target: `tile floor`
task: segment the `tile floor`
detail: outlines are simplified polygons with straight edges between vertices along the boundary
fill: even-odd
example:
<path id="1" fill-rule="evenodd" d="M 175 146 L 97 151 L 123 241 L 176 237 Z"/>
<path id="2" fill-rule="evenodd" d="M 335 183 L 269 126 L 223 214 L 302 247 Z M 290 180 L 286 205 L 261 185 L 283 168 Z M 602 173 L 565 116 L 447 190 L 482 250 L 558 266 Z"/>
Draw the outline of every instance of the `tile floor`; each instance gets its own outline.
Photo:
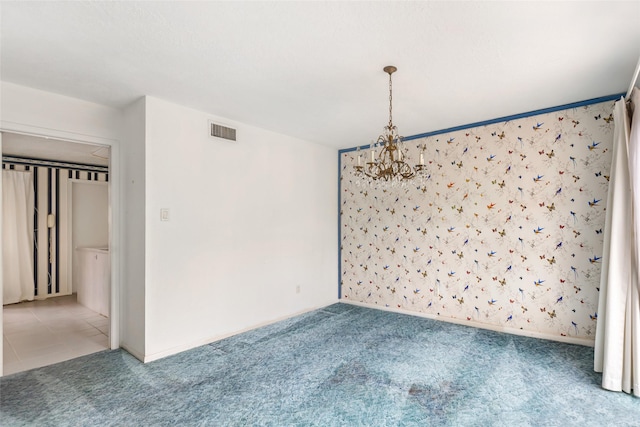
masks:
<path id="1" fill-rule="evenodd" d="M 107 318 L 77 303 L 75 294 L 72 295 L 3 306 L 3 370 L 6 375 L 60 362 L 107 349 L 109 322 Z"/>

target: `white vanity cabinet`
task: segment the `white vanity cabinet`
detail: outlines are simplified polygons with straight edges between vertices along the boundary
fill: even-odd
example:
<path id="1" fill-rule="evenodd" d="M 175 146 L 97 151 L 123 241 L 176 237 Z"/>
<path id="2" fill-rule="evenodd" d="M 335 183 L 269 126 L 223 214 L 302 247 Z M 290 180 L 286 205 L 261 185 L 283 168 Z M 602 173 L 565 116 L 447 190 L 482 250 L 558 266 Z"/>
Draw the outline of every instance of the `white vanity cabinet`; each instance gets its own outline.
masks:
<path id="1" fill-rule="evenodd" d="M 110 284 L 110 256 L 108 248 L 77 248 L 77 260 L 75 272 L 77 280 L 77 302 L 90 309 L 107 317 L 109 316 Z"/>

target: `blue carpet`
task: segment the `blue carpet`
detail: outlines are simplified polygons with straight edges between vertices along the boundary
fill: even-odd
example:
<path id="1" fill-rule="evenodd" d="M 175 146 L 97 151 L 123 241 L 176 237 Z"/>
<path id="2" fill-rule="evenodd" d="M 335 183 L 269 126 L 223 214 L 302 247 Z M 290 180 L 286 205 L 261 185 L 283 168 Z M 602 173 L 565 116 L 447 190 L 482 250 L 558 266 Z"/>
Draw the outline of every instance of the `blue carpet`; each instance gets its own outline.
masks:
<path id="1" fill-rule="evenodd" d="M 107 351 L 0 379 L 0 425 L 8 426 L 452 426 L 640 426 L 640 399 L 621 393 L 608 392 L 600 388 L 601 375 L 593 372 L 593 348 L 498 333 L 464 326 L 344 304 L 337 304 L 144 365 L 122 350 Z"/>

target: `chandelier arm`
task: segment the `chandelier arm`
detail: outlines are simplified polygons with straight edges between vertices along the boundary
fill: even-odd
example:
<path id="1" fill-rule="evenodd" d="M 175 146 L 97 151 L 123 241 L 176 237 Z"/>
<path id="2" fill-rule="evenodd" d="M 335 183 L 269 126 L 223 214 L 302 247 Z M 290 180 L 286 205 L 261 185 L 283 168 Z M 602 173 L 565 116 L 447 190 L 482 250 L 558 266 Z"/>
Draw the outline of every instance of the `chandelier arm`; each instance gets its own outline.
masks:
<path id="1" fill-rule="evenodd" d="M 377 179 L 380 172 L 380 168 L 378 164 L 373 162 L 368 162 L 367 164 L 367 168 L 368 169 L 364 170 L 365 175 L 375 180 Z"/>

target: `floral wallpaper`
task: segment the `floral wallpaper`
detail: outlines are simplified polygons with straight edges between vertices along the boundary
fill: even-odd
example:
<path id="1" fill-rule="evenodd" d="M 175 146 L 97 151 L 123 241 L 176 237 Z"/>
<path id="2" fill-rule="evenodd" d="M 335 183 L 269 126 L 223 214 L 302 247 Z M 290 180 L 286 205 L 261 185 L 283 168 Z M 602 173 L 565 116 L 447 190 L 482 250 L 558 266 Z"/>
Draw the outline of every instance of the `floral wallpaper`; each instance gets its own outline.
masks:
<path id="1" fill-rule="evenodd" d="M 521 329 L 553 337 L 564 336 L 590 340 L 595 339 L 603 235 L 613 134 L 612 101 L 436 135 L 406 142 L 408 162 L 415 165 L 421 144 L 426 144 L 427 173 L 420 180 L 398 188 L 382 188 L 355 174 L 356 151 L 341 153 L 341 197 L 340 233 L 341 245 L 341 295 L 343 299 L 423 313 L 506 329 Z"/>

